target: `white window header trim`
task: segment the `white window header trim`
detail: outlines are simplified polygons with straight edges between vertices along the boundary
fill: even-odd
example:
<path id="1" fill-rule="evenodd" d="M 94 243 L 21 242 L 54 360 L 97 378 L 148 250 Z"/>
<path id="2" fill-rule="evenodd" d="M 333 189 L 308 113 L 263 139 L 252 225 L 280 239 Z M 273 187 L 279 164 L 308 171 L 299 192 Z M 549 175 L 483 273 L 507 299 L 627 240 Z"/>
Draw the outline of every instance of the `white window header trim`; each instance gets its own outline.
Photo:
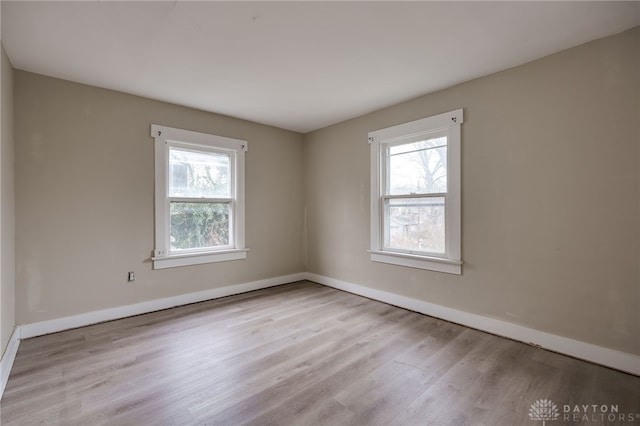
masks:
<path id="1" fill-rule="evenodd" d="M 368 133 L 368 143 L 379 142 L 389 142 L 397 138 L 401 138 L 405 139 L 414 136 L 427 133 L 431 133 L 439 130 L 448 128 L 453 125 L 458 125 L 464 122 L 463 108 L 457 110 L 409 122 L 386 128 L 374 131 Z M 424 128 L 430 129 L 425 132 Z"/>
<path id="2" fill-rule="evenodd" d="M 153 139 L 161 139 L 165 141 L 173 141 L 188 145 L 199 145 L 197 144 L 208 145 L 215 144 L 215 146 L 236 150 L 248 151 L 248 142 L 243 140 L 208 134 L 188 130 L 173 128 L 155 124 L 151 124 L 151 130 L 150 134 Z"/>

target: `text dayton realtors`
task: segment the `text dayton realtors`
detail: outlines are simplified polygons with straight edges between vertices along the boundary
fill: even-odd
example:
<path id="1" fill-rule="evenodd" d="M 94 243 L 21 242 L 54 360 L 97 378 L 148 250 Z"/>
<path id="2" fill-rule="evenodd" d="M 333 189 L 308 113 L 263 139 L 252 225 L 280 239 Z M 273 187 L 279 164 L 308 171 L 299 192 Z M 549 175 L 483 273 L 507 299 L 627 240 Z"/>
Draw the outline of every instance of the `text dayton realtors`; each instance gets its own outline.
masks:
<path id="1" fill-rule="evenodd" d="M 577 404 L 572 405 L 565 404 L 563 407 L 563 420 L 566 421 L 580 422 L 591 421 L 598 421 L 602 422 L 607 421 L 612 422 L 616 421 L 621 422 L 633 422 L 637 419 L 640 419 L 640 414 L 630 413 L 620 413 L 618 405 Z"/>

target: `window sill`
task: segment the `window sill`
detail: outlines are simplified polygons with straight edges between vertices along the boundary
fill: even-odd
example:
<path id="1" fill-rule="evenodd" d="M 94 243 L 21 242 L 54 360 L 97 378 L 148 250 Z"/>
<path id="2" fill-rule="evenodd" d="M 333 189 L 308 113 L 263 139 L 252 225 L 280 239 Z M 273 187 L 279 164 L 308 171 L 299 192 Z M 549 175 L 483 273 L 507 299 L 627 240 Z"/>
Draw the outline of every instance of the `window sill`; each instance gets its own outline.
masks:
<path id="1" fill-rule="evenodd" d="M 440 258 L 405 254 L 399 253 L 375 251 L 370 251 L 371 255 L 371 261 L 415 268 L 453 274 L 461 275 L 463 262 L 449 259 Z"/>
<path id="2" fill-rule="evenodd" d="M 152 257 L 153 265 L 153 269 L 163 269 L 184 266 L 227 261 L 246 259 L 248 249 L 232 249 L 234 250 L 229 250 L 200 253 L 176 254 L 158 257 Z"/>

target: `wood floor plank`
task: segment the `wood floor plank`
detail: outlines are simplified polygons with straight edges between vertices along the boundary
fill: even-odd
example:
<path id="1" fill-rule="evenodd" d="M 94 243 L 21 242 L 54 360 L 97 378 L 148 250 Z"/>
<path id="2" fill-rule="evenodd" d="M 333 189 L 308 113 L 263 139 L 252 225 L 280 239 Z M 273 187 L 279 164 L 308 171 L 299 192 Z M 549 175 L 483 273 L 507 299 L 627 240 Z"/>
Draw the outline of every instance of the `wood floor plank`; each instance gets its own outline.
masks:
<path id="1" fill-rule="evenodd" d="M 640 378 L 312 283 L 295 283 L 118 320 L 22 341 L 0 407 L 1 425 L 430 425 L 537 425 L 528 416 L 530 406 L 539 399 L 550 399 L 558 406 L 563 424 L 640 424 Z M 586 405 L 615 406 L 624 419 L 593 421 L 581 417 L 564 419 L 564 406 Z"/>

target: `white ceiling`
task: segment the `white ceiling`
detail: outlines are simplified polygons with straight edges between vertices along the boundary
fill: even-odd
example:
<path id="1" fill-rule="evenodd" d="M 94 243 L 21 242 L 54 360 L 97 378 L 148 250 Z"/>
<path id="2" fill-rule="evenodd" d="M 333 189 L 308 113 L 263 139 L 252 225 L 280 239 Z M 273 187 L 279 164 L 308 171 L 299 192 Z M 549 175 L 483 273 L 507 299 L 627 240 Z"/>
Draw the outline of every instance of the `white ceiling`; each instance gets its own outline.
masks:
<path id="1" fill-rule="evenodd" d="M 15 68 L 161 100 L 302 132 L 307 132 L 496 71 L 512 67 L 567 48 L 640 25 L 640 2 L 200 2 L 170 1 L 116 2 L 112 1 L 34 2 L 3 0 L 2 5 L 2 42 Z"/>

